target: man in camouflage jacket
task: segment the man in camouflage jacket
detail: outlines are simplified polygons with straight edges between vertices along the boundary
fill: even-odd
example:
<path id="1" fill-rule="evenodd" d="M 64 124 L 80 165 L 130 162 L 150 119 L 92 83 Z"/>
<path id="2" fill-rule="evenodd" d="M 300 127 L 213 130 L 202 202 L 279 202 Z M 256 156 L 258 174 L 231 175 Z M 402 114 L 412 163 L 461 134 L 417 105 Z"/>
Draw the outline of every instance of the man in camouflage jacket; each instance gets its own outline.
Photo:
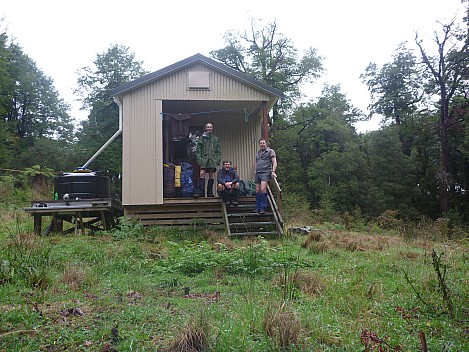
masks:
<path id="1" fill-rule="evenodd" d="M 213 133 L 213 124 L 207 123 L 205 126 L 205 130 L 197 142 L 196 154 L 197 162 L 200 166 L 199 192 L 194 194 L 196 198 L 201 197 L 205 197 L 205 174 L 209 173 L 209 178 L 207 186 L 207 197 L 214 197 L 213 190 L 214 176 L 221 160 L 221 148 L 219 140 Z"/>

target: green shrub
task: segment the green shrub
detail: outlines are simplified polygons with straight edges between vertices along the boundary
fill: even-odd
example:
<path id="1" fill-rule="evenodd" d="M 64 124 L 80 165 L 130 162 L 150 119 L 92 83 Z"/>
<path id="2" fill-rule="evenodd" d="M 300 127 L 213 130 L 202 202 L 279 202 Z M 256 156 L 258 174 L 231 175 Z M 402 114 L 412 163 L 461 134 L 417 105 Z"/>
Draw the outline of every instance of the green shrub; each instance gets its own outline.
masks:
<path id="1" fill-rule="evenodd" d="M 404 223 L 402 219 L 399 218 L 399 212 L 396 210 L 386 210 L 377 218 L 377 222 L 380 227 L 380 228 L 390 230 L 398 230 L 402 229 Z"/>
<path id="2" fill-rule="evenodd" d="M 0 202 L 3 203 L 9 203 L 13 199 L 15 179 L 13 176 L 8 175 L 6 176 L 0 176 Z"/>

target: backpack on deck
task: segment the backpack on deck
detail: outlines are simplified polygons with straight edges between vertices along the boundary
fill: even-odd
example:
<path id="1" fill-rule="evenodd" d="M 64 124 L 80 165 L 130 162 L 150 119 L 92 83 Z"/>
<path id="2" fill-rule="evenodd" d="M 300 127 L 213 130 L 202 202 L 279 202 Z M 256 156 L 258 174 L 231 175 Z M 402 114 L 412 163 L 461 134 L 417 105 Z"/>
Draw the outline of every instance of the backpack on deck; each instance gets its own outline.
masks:
<path id="1" fill-rule="evenodd" d="M 181 162 L 181 193 L 182 197 L 192 197 L 194 193 L 194 189 L 192 177 L 193 177 L 193 171 L 192 164 L 187 162 Z"/>
<path id="2" fill-rule="evenodd" d="M 256 186 L 254 182 L 252 181 L 241 180 L 239 181 L 240 185 L 240 195 L 243 196 L 255 196 L 256 194 Z"/>
<path id="3" fill-rule="evenodd" d="M 163 164 L 163 196 L 166 197 L 173 197 L 176 195 L 175 182 L 175 165 L 172 163 L 168 162 Z"/>

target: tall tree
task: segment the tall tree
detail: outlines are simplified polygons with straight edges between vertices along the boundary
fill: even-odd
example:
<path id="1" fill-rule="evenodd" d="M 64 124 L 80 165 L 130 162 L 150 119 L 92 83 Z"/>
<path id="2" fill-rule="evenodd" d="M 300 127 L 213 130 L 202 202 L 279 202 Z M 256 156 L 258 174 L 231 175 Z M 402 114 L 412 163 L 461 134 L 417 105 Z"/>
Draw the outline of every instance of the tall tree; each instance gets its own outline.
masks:
<path id="1" fill-rule="evenodd" d="M 396 124 L 398 131 L 398 137 L 403 146 L 403 152 L 407 155 L 411 154 L 415 131 L 414 130 L 415 119 L 418 106 L 421 105 L 424 99 L 424 89 L 423 71 L 420 67 L 412 50 L 407 48 L 405 43 L 401 43 L 394 53 L 392 62 L 386 63 L 380 68 L 374 63 L 370 63 L 363 74 L 360 77 L 367 86 L 371 96 L 371 104 L 369 105 L 370 117 L 374 114 L 378 114 L 382 116 L 381 126 L 386 126 L 392 124 Z"/>
<path id="2" fill-rule="evenodd" d="M 416 173 L 416 182 L 413 197 L 414 207 L 423 215 L 435 219 L 440 216 L 439 204 L 438 181 L 438 171 L 439 149 L 438 124 L 434 112 L 430 110 L 420 111 L 415 121 L 414 140 L 412 148 L 412 158 L 418 166 Z"/>
<path id="3" fill-rule="evenodd" d="M 312 81 L 320 76 L 323 70 L 322 65 L 322 58 L 318 54 L 316 49 L 310 48 L 300 56 L 292 41 L 280 32 L 275 21 L 269 23 L 263 28 L 258 27 L 259 22 L 252 18 L 250 29 L 243 32 L 235 31 L 228 31 L 224 37 L 226 44 L 224 48 L 212 51 L 209 54 L 215 59 L 238 71 L 244 72 L 269 85 L 282 91 L 286 95 L 273 110 L 273 115 L 269 120 L 269 126 L 274 126 L 283 114 L 294 106 L 301 96 L 300 88 L 302 84 Z"/>
<path id="4" fill-rule="evenodd" d="M 9 42 L 8 34 L 0 27 L 0 115 L 4 118 L 8 107 L 12 91 L 14 86 L 13 81 L 10 75 L 9 69 L 10 65 L 10 58 L 11 56 L 8 47 L 8 40 Z M 0 24 L 1 26 L 1 19 Z"/>
<path id="5" fill-rule="evenodd" d="M 14 82 L 10 75 L 9 66 L 10 68 L 10 53 L 8 49 L 8 34 L 0 26 L 0 118 L 0 139 L 3 141 L 0 144 L 0 165 L 7 167 L 9 166 L 13 156 L 11 150 L 13 142 L 12 134 L 9 128 L 8 121 L 6 113 L 10 107 L 11 96 L 14 88 Z"/>
<path id="6" fill-rule="evenodd" d="M 439 170 L 438 175 L 439 185 L 440 212 L 445 215 L 449 209 L 449 194 L 450 190 L 454 189 L 454 178 L 451 172 L 449 156 L 449 143 L 448 130 L 452 123 L 450 112 L 450 108 L 452 101 L 459 93 L 464 95 L 469 85 L 467 70 L 469 63 L 469 44 L 467 26 L 464 31 L 459 28 L 454 18 L 449 24 L 444 24 L 440 23 L 440 31 L 434 33 L 434 42 L 436 45 L 435 55 L 431 55 L 428 50 L 424 47 L 423 41 L 417 32 L 415 36 L 415 41 L 420 51 L 421 57 L 432 78 L 432 85 L 429 86 L 429 93 L 438 96 L 439 120 L 440 155 Z"/>
<path id="7" fill-rule="evenodd" d="M 48 146 L 48 157 L 39 159 L 43 166 L 57 167 L 56 161 L 65 157 L 62 153 L 67 145 L 72 142 L 73 124 L 68 112 L 69 107 L 59 96 L 52 79 L 44 74 L 30 57 L 24 53 L 19 45 L 11 41 L 6 30 L 0 29 L 0 134 L 2 141 L 0 145 L 0 160 L 3 167 L 12 168 L 25 168 L 38 163 L 38 159 L 30 156 L 40 146 Z"/>
<path id="8" fill-rule="evenodd" d="M 452 179 L 451 188 L 449 194 L 449 202 L 452 212 L 451 216 L 458 214 L 457 218 L 461 221 L 464 217 L 467 221 L 469 218 L 469 192 L 467 192 L 469 185 L 469 146 L 467 142 L 469 139 L 469 103 L 468 99 L 464 97 L 460 97 L 460 99 L 454 99 L 450 111 L 450 118 L 453 122 L 448 127 L 448 139 L 449 161 L 450 172 Z"/>
<path id="9" fill-rule="evenodd" d="M 70 138 L 73 127 L 70 116 L 67 111 L 69 107 L 59 96 L 58 92 L 53 85 L 53 80 L 38 69 L 34 61 L 26 55 L 18 45 L 13 43 L 9 46 L 10 58 L 9 69 L 11 78 L 15 83 L 15 87 L 11 94 L 11 99 L 6 115 L 6 119 L 14 125 L 15 132 L 17 136 L 24 139 L 37 138 Z"/>
<path id="10" fill-rule="evenodd" d="M 127 47 L 120 45 L 112 45 L 103 53 L 98 55 L 92 66 L 83 67 L 79 72 L 78 87 L 76 92 L 81 98 L 82 108 L 89 111 L 88 119 L 82 122 L 81 130 L 77 133 L 79 156 L 82 160 L 77 160 L 81 166 L 102 147 L 119 128 L 118 106 L 114 103 L 110 95 L 112 89 L 137 78 L 146 73 L 142 62 L 135 59 L 135 54 Z M 101 153 L 92 164 L 94 169 L 108 172 L 111 176 L 120 175 L 122 160 L 122 140 L 120 136 Z"/>
<path id="11" fill-rule="evenodd" d="M 390 121 L 399 125 L 413 114 L 417 108 L 416 104 L 422 100 L 423 94 L 423 85 L 421 72 L 419 72 L 418 64 L 412 50 L 406 48 L 405 43 L 401 43 L 394 54 L 392 62 L 384 64 L 380 69 L 375 63 L 370 63 L 363 74 L 360 77 L 367 86 L 371 95 L 370 114 L 379 114 L 383 116 L 383 125 Z"/>

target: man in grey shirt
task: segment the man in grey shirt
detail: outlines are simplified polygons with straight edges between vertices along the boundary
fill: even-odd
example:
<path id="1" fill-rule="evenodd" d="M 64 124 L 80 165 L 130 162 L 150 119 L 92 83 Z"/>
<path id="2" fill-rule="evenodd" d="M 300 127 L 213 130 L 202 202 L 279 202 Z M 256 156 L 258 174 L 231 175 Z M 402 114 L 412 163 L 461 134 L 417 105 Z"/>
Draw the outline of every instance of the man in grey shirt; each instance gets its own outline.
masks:
<path id="1" fill-rule="evenodd" d="M 269 148 L 265 139 L 261 138 L 259 141 L 259 146 L 260 150 L 256 153 L 256 171 L 255 175 L 256 193 L 256 207 L 255 212 L 257 212 L 264 215 L 267 204 L 267 186 L 272 177 L 276 177 L 276 172 L 277 164 L 276 155 L 274 150 Z"/>

